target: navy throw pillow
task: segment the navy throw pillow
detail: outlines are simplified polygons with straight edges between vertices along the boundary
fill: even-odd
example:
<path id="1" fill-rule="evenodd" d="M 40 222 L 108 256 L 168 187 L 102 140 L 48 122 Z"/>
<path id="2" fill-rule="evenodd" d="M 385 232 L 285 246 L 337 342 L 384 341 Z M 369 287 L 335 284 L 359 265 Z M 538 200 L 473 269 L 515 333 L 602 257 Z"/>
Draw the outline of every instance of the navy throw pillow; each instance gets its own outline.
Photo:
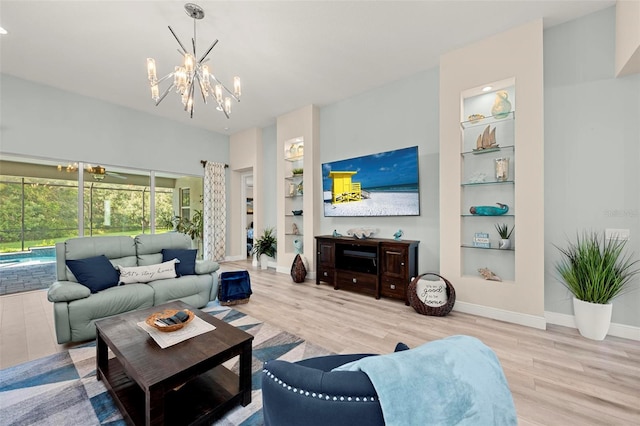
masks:
<path id="1" fill-rule="evenodd" d="M 189 275 L 195 275 L 195 269 L 197 249 L 162 249 L 163 262 L 165 262 L 173 259 L 177 259 L 180 261 L 175 265 L 178 276 Z"/>
<path id="2" fill-rule="evenodd" d="M 91 293 L 96 293 L 107 288 L 118 285 L 119 277 L 119 273 L 104 254 L 99 256 L 75 260 L 66 260 L 66 264 L 69 268 L 80 284 L 84 285 L 90 289 Z"/>

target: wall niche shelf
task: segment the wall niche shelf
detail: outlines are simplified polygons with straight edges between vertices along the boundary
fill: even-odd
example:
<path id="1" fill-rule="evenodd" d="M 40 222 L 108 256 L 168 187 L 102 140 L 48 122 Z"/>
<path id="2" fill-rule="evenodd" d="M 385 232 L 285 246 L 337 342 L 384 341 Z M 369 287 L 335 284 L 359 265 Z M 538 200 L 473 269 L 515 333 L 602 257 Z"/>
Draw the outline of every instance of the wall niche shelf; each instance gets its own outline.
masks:
<path id="1" fill-rule="evenodd" d="M 461 167 L 460 188 L 461 200 L 460 225 L 461 234 L 460 249 L 461 269 L 462 275 L 477 277 L 479 268 L 487 267 L 499 276 L 505 281 L 515 281 L 515 252 L 513 235 L 510 249 L 498 249 L 498 242 L 500 238 L 495 228 L 495 224 L 506 224 L 510 229 L 515 225 L 516 217 L 515 194 L 518 189 L 515 180 L 516 141 L 515 136 L 515 110 L 499 116 L 489 115 L 482 119 L 460 121 L 461 140 L 459 154 Z M 490 111 L 497 96 L 497 91 L 463 98 L 461 116 L 465 118 Z M 473 206 L 497 206 L 497 202 L 509 206 L 508 213 L 494 216 L 471 214 L 468 209 Z M 509 99 L 515 108 L 515 85 L 500 90 L 507 90 Z M 473 243 L 476 239 L 489 242 L 489 247 L 482 247 Z"/>
<path id="2" fill-rule="evenodd" d="M 497 116 L 489 116 L 481 119 L 473 120 L 462 121 L 460 124 L 463 129 L 467 129 L 481 126 L 494 124 L 506 121 L 513 121 L 515 118 L 515 110 L 514 110 L 505 115 Z"/>

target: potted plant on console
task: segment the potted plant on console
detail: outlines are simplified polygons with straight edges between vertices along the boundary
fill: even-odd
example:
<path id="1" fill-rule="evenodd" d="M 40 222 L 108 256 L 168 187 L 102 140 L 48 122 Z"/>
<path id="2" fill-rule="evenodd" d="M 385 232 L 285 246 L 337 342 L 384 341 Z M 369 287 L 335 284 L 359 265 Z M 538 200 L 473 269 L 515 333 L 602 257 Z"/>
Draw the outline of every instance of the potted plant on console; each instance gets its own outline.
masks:
<path id="1" fill-rule="evenodd" d="M 267 269 L 267 257 L 275 258 L 277 250 L 277 239 L 274 233 L 274 229 L 271 227 L 269 227 L 264 230 L 262 235 L 258 238 L 254 240 L 254 245 L 252 251 L 260 261 L 261 269 Z"/>
<path id="2" fill-rule="evenodd" d="M 577 235 L 575 242 L 569 242 L 566 248 L 555 246 L 562 253 L 562 259 L 556 263 L 556 270 L 559 274 L 563 285 L 573 294 L 573 302 L 575 321 L 581 335 L 594 340 L 603 340 L 607 334 L 611 321 L 612 307 L 611 300 L 629 290 L 632 278 L 640 271 L 636 266 L 640 260 L 632 260 L 632 255 L 623 252 L 627 241 L 613 238 L 607 239 L 596 232 L 585 232 L 581 235 Z"/>

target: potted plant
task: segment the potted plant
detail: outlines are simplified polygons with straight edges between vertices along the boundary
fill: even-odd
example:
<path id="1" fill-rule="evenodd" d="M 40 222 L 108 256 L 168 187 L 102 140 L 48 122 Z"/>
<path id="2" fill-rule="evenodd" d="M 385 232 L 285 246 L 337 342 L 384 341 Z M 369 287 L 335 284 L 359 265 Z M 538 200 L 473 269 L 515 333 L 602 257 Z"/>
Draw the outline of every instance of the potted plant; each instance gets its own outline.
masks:
<path id="1" fill-rule="evenodd" d="M 195 210 L 192 219 L 187 218 L 185 217 L 175 216 L 177 221 L 176 226 L 176 230 L 179 232 L 184 233 L 190 236 L 194 242 L 196 247 L 200 251 L 200 246 L 201 240 L 203 233 L 203 214 L 202 210 Z"/>
<path id="2" fill-rule="evenodd" d="M 270 257 L 275 258 L 277 250 L 277 239 L 274 233 L 274 228 L 269 227 L 264 230 L 262 235 L 256 239 L 255 238 L 252 253 L 260 260 L 260 264 L 262 269 L 267 269 L 267 261 L 266 257 Z"/>
<path id="3" fill-rule="evenodd" d="M 562 259 L 556 263 L 556 270 L 560 276 L 561 282 L 573 295 L 574 314 L 579 333 L 585 337 L 596 340 L 603 340 L 609 329 L 611 319 L 612 307 L 611 300 L 628 290 L 631 280 L 640 270 L 636 266 L 639 260 L 632 260 L 632 256 L 624 251 L 627 240 L 607 239 L 595 232 L 585 232 L 581 235 L 577 235 L 575 242 L 569 242 L 566 248 L 555 246 L 562 253 Z"/>
<path id="4" fill-rule="evenodd" d="M 498 244 L 499 249 L 509 249 L 511 246 L 510 237 L 515 227 L 514 225 L 510 230 L 507 224 L 495 224 L 495 227 L 501 239 L 499 241 L 499 246 Z"/>
<path id="5" fill-rule="evenodd" d="M 292 175 L 297 176 L 303 175 L 304 169 L 302 168 L 294 168 L 292 171 Z"/>

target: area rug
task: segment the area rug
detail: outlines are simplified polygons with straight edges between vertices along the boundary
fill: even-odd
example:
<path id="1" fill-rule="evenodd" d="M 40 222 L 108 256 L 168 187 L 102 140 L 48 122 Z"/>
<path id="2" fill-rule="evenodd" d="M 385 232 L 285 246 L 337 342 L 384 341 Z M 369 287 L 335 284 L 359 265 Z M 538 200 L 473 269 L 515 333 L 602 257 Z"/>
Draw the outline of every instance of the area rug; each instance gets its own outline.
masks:
<path id="1" fill-rule="evenodd" d="M 102 382 L 96 379 L 96 357 L 95 341 L 62 352 L 0 371 L 0 425 L 6 426 L 11 425 L 125 425 L 124 421 Z M 263 424 L 262 410 L 261 379 L 262 366 L 265 361 L 276 359 L 293 361 L 332 353 L 323 348 L 305 341 L 299 337 L 248 316 L 238 311 L 224 307 L 214 307 L 203 310 L 253 335 L 252 390 L 252 402 L 246 407 L 238 406 L 213 424 L 217 426 L 250 426 Z M 224 364 L 228 368 L 237 371 L 237 359 Z"/>

